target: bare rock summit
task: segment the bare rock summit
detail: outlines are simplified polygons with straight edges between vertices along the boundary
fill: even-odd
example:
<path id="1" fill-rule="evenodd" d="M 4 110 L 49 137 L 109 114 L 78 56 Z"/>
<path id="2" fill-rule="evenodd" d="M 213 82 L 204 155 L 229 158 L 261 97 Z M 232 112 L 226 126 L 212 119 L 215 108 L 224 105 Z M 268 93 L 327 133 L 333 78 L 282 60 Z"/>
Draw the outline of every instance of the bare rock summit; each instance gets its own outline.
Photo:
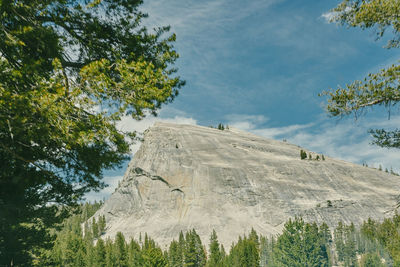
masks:
<path id="1" fill-rule="evenodd" d="M 119 230 L 127 237 L 138 238 L 140 233 L 147 233 L 164 247 L 178 237 L 180 232 L 194 228 L 207 245 L 213 228 L 217 231 L 219 240 L 227 247 L 240 236 L 253 228 L 264 235 L 277 234 L 281 231 L 284 224 L 290 217 L 301 216 L 307 221 L 325 222 L 333 228 L 339 222 L 359 224 L 370 217 L 379 220 L 393 215 L 397 197 L 400 192 L 400 177 L 370 168 L 327 157 L 323 160 L 315 160 L 316 154 L 312 153 L 314 159 L 300 159 L 300 147 L 284 142 L 267 139 L 235 129 L 221 130 L 205 127 L 164 123 L 157 123 L 145 132 L 144 140 L 139 150 L 134 156 L 119 186 L 95 216 L 106 215 L 107 227 L 105 236 L 114 237 Z"/>

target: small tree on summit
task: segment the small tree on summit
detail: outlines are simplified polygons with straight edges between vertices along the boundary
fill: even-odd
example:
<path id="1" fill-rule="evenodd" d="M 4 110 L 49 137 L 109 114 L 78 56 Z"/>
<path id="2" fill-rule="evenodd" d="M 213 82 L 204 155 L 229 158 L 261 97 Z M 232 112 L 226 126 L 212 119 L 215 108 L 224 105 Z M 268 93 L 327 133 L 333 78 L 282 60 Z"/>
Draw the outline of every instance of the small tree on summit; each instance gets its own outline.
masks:
<path id="1" fill-rule="evenodd" d="M 300 154 L 301 160 L 306 159 L 307 158 L 307 154 L 304 150 L 300 150 Z"/>

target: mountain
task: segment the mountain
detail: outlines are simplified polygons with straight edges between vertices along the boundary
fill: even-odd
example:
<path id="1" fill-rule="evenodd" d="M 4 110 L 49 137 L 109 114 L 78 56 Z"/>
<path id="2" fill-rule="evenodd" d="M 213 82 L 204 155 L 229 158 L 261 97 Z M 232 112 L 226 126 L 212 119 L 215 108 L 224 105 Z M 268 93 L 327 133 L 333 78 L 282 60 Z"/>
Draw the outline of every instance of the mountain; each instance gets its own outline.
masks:
<path id="1" fill-rule="evenodd" d="M 290 217 L 301 216 L 307 221 L 325 222 L 331 227 L 335 227 L 339 221 L 359 224 L 370 217 L 379 220 L 393 215 L 397 197 L 400 192 L 400 177 L 374 169 L 327 157 L 323 160 L 315 160 L 317 154 L 311 152 L 313 159 L 300 159 L 300 150 L 304 148 L 288 143 L 264 138 L 235 129 L 221 130 L 206 127 L 165 123 L 157 123 L 145 132 L 142 145 L 130 163 L 123 179 L 115 191 L 94 216 L 105 215 L 107 223 L 106 236 L 114 237 L 119 230 L 126 236 L 138 238 L 140 233 L 147 233 L 164 247 L 181 232 L 194 228 L 207 245 L 213 228 L 217 231 L 219 240 L 227 247 L 241 235 L 253 229 L 265 235 L 276 234 L 282 230 L 284 224 Z"/>

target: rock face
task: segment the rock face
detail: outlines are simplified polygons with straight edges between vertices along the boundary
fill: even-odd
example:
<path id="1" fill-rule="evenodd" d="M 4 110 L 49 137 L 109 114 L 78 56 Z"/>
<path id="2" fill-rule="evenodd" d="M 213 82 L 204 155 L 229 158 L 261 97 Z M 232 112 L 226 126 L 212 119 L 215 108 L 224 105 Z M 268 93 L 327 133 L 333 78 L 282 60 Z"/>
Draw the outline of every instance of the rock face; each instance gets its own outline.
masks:
<path id="1" fill-rule="evenodd" d="M 266 139 L 234 129 L 221 130 L 197 126 L 158 123 L 145 132 L 144 141 L 131 162 L 120 185 L 95 216 L 105 215 L 107 223 L 106 236 L 114 236 L 120 230 L 125 236 L 138 238 L 139 233 L 147 233 L 161 245 L 166 246 L 173 239 L 178 239 L 179 232 L 195 228 L 206 245 L 213 228 L 217 231 L 219 240 L 227 247 L 241 235 L 248 232 L 252 228 L 265 235 L 280 233 L 284 224 L 290 217 L 301 216 L 307 221 L 325 222 L 333 228 L 340 221 L 358 224 L 370 217 L 379 220 L 393 215 L 397 197 L 400 192 L 400 177 L 370 168 L 326 157 L 325 160 L 300 160 L 300 147 L 284 142 Z"/>

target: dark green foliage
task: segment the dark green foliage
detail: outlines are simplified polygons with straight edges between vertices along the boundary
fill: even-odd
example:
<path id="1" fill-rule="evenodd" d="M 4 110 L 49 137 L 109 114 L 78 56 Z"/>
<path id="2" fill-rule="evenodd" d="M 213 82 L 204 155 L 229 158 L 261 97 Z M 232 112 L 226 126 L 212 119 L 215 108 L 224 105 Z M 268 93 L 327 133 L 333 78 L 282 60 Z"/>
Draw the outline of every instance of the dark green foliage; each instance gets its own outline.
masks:
<path id="1" fill-rule="evenodd" d="M 216 233 L 214 229 L 213 231 L 210 238 L 210 244 L 209 249 L 210 253 L 209 258 L 207 265 L 209 267 L 217 267 L 222 265 L 223 259 L 218 240 Z"/>
<path id="2" fill-rule="evenodd" d="M 225 130 L 225 128 L 223 124 L 221 123 L 219 123 L 217 127 L 217 129 L 221 130 Z"/>
<path id="3" fill-rule="evenodd" d="M 118 232 L 114 241 L 114 251 L 113 251 L 115 258 L 115 262 L 116 266 L 126 266 L 127 264 L 127 251 L 125 239 L 122 233 L 120 232 Z"/>
<path id="4" fill-rule="evenodd" d="M 256 267 L 260 266 L 259 253 L 258 245 L 255 240 L 256 239 L 244 236 L 239 238 L 237 244 L 233 244 L 231 248 L 230 252 L 225 261 L 226 266 L 232 266 L 237 267 L 241 266 Z"/>
<path id="5" fill-rule="evenodd" d="M 186 233 L 185 239 L 184 262 L 184 266 L 196 267 L 205 266 L 206 262 L 206 256 L 205 249 L 202 244 L 199 236 L 194 229 Z"/>
<path id="6" fill-rule="evenodd" d="M 170 267 L 182 267 L 183 265 L 183 250 L 179 243 L 178 242 L 174 240 L 175 241 L 172 241 L 169 247 L 168 255 L 168 259 Z"/>
<path id="7" fill-rule="evenodd" d="M 273 250 L 273 254 L 274 264 L 277 266 L 291 266 L 295 267 L 312 266 L 329 266 L 329 262 L 327 250 L 327 245 L 324 239 L 324 234 L 321 232 L 316 224 L 310 224 L 306 223 L 301 219 L 297 218 L 294 220 L 289 220 L 285 225 L 282 235 L 279 236 Z"/>
<path id="8" fill-rule="evenodd" d="M 300 150 L 300 157 L 302 160 L 307 158 L 307 154 L 304 150 Z"/>
<path id="9" fill-rule="evenodd" d="M 120 132 L 115 125 L 123 116 L 128 115 L 140 120 L 149 112 L 155 114 L 162 104 L 173 101 L 183 83 L 175 74 L 176 69 L 170 67 L 178 57 L 172 46 L 176 36 L 168 33 L 169 27 L 160 27 L 149 33 L 140 21 L 147 16 L 138 10 L 142 0 L 106 0 L 102 1 L 76 0 L 2 0 L 0 4 L 0 265 L 32 265 L 31 260 L 40 249 L 50 247 L 51 237 L 47 229 L 61 222 L 65 215 L 61 207 L 75 205 L 87 191 L 104 188 L 102 178 L 104 170 L 119 167 L 129 156 L 129 146 L 135 137 L 134 133 Z"/>
<path id="10" fill-rule="evenodd" d="M 98 238 L 99 236 L 99 228 L 97 223 L 96 222 L 95 218 L 93 217 L 92 219 L 92 223 L 91 227 L 93 236 L 94 238 Z"/>
<path id="11" fill-rule="evenodd" d="M 81 214 L 75 215 L 66 220 L 62 230 L 58 232 L 54 247 L 49 251 L 43 251 L 35 263 L 36 266 L 122 267 L 166 266 L 171 267 L 202 266 L 213 267 L 248 267 L 319 266 L 341 266 L 345 267 L 356 266 L 400 266 L 400 216 L 396 214 L 392 219 L 386 219 L 381 224 L 370 219 L 358 229 L 352 224 L 348 225 L 340 223 L 334 232 L 334 239 L 327 224 L 323 223 L 319 227 L 314 223 L 306 223 L 299 217 L 286 223 L 282 234 L 278 236 L 276 241 L 274 237 L 267 238 L 260 236 L 253 228 L 248 235 L 240 236 L 237 242 L 232 244 L 228 255 L 223 246 L 218 243 L 217 233 L 213 231 L 210 237 L 209 250 L 210 254 L 208 258 L 199 236 L 194 229 L 179 235 L 178 241 L 171 241 L 168 251 L 164 251 L 146 234 L 138 242 L 132 239 L 127 243 L 122 233 L 118 233 L 113 242 L 110 238 L 104 241 L 100 238 L 96 240 L 90 235 L 91 239 L 82 232 L 81 227 L 84 219 L 92 216 L 99 203 L 90 205 L 86 204 L 80 206 Z"/>
<path id="12" fill-rule="evenodd" d="M 106 257 L 105 259 L 106 254 L 106 250 L 104 241 L 100 238 L 99 240 L 98 238 L 95 248 L 93 263 L 93 266 L 104 267 L 106 262 Z"/>
<path id="13" fill-rule="evenodd" d="M 144 264 L 140 266 L 147 267 L 164 267 L 168 266 L 168 262 L 165 258 L 160 248 L 149 248 L 142 251 L 143 263 Z"/>
<path id="14" fill-rule="evenodd" d="M 275 242 L 274 238 L 272 237 L 269 239 L 265 237 L 261 236 L 260 241 L 260 267 L 272 266 L 273 262 L 273 249 Z"/>
<path id="15" fill-rule="evenodd" d="M 322 153 L 321 158 L 324 162 L 325 160 L 325 158 L 323 154 Z"/>
<path id="16" fill-rule="evenodd" d="M 383 267 L 388 265 L 383 264 L 379 255 L 377 254 L 379 253 L 366 253 L 368 254 L 364 254 L 361 258 L 360 265 L 360 267 Z"/>

